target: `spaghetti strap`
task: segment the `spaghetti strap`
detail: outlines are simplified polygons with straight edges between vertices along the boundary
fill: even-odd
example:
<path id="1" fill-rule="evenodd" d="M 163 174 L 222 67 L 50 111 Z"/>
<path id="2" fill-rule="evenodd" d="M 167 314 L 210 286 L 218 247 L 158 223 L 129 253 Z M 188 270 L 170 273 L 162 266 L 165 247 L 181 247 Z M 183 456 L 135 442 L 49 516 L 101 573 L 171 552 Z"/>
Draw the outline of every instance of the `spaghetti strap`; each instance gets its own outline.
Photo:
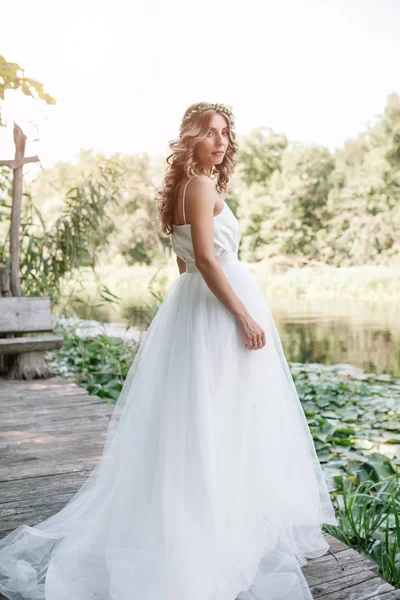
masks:
<path id="1" fill-rule="evenodd" d="M 195 176 L 194 176 L 186 182 L 184 189 L 182 203 L 183 212 L 184 220 L 184 224 L 186 225 L 185 207 L 185 197 L 186 189 L 188 184 Z"/>

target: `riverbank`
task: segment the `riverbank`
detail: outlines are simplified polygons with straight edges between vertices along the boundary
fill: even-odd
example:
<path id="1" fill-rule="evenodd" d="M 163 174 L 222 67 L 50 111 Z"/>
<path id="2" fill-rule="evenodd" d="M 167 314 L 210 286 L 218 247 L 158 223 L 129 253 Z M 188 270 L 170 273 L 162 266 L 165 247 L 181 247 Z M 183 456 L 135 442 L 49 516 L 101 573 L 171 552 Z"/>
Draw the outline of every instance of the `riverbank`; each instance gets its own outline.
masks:
<path id="1" fill-rule="evenodd" d="M 301 363 L 313 362 L 331 365 L 338 363 L 349 363 L 374 373 L 388 373 L 400 379 L 400 324 L 397 299 L 400 295 L 400 274 L 395 270 L 370 268 L 330 270 L 329 278 L 325 267 L 311 267 L 278 271 L 278 265 L 249 265 L 264 292 L 270 306 L 281 337 L 288 360 Z M 84 282 L 66 290 L 58 310 L 72 314 L 71 307 L 81 318 L 118 324 L 119 331 L 130 325 L 137 329 L 147 329 L 159 306 L 172 283 L 179 275 L 176 264 L 171 263 L 161 268 L 119 266 L 111 268 L 104 267 L 96 274 L 86 272 Z M 395 296 L 398 285 L 399 295 Z M 362 289 L 369 291 L 362 294 Z"/>
<path id="2" fill-rule="evenodd" d="M 297 296 L 311 298 L 338 298 L 355 299 L 365 301 L 386 303 L 397 302 L 400 296 L 400 267 L 383 267 L 371 266 L 335 268 L 322 265 L 312 267 L 282 268 L 278 263 L 263 261 L 249 266 L 256 277 L 260 285 L 267 295 L 278 294 L 284 296 Z"/>
<path id="3" fill-rule="evenodd" d="M 300 298 L 312 300 L 358 300 L 371 305 L 394 304 L 400 297 L 400 267 L 377 267 L 373 266 L 338 268 L 319 266 L 296 268 L 286 268 L 276 262 L 262 261 L 257 263 L 248 263 L 249 268 L 256 278 L 261 288 L 269 300 L 278 296 L 284 298 Z M 82 318 L 101 318 L 106 321 L 128 320 L 135 310 L 149 311 L 156 298 L 162 299 L 173 281 L 180 275 L 175 259 L 172 258 L 164 264 L 151 266 L 102 265 L 95 273 L 89 270 L 83 273 L 83 281 L 65 286 L 63 291 L 64 301 L 60 303 L 59 314 L 69 305 L 72 297 L 75 309 Z M 119 302 L 101 302 L 100 286 L 105 286 L 111 293 L 118 297 Z"/>

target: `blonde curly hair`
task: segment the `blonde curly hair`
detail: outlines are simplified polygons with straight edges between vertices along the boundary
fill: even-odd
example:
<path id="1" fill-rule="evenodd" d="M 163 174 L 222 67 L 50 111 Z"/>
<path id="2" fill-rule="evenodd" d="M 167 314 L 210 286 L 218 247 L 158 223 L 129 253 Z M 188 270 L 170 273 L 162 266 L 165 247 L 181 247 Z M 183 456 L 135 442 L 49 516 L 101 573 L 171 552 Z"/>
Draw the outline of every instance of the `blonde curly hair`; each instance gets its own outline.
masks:
<path id="1" fill-rule="evenodd" d="M 224 112 L 211 108 L 198 113 L 194 113 L 188 118 L 189 113 L 201 106 L 209 103 L 199 102 L 188 107 L 183 116 L 179 138 L 170 141 L 169 146 L 173 152 L 166 159 L 168 166 L 158 198 L 158 209 L 162 232 L 169 234 L 173 234 L 173 214 L 180 182 L 185 176 L 189 178 L 202 173 L 194 155 L 196 144 L 206 138 L 212 123 L 213 116 L 218 112 L 225 116 L 228 123 L 229 135 L 229 143 L 222 162 L 218 165 L 214 165 L 214 169 L 217 173 L 217 181 L 216 188 L 221 193 L 226 192 L 230 176 L 233 172 L 238 159 L 238 146 L 235 133 L 232 129 L 230 118 Z"/>

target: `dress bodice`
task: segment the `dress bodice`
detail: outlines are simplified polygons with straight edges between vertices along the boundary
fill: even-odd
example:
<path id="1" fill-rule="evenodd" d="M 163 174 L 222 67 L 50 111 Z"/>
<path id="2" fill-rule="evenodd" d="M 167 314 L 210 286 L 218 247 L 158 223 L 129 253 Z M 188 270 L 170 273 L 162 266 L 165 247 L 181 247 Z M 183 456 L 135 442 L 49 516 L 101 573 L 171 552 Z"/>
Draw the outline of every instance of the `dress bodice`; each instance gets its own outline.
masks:
<path id="1" fill-rule="evenodd" d="M 214 216 L 214 255 L 217 257 L 227 254 L 238 253 L 240 238 L 240 229 L 239 222 L 226 202 L 223 200 L 224 205 L 222 211 Z M 195 259 L 191 235 L 191 224 L 184 224 L 182 225 L 173 225 L 172 240 L 172 246 L 175 254 L 187 263 L 193 263 Z"/>

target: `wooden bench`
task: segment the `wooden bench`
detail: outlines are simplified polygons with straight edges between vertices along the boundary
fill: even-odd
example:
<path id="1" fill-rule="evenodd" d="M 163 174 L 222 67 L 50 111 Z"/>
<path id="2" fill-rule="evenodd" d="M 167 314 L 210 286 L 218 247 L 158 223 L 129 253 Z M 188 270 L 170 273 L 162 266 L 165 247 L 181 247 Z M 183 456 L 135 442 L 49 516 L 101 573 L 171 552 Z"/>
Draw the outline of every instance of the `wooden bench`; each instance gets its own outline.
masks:
<path id="1" fill-rule="evenodd" d="M 59 348 L 63 345 L 63 337 L 51 334 L 53 327 L 50 301 L 48 297 L 34 298 L 6 297 L 0 299 L 0 355 L 6 355 L 5 368 L 8 377 L 12 379 L 30 379 L 48 377 L 54 374 L 44 358 L 46 351 Z M 45 331 L 45 335 L 27 336 L 23 335 Z"/>

